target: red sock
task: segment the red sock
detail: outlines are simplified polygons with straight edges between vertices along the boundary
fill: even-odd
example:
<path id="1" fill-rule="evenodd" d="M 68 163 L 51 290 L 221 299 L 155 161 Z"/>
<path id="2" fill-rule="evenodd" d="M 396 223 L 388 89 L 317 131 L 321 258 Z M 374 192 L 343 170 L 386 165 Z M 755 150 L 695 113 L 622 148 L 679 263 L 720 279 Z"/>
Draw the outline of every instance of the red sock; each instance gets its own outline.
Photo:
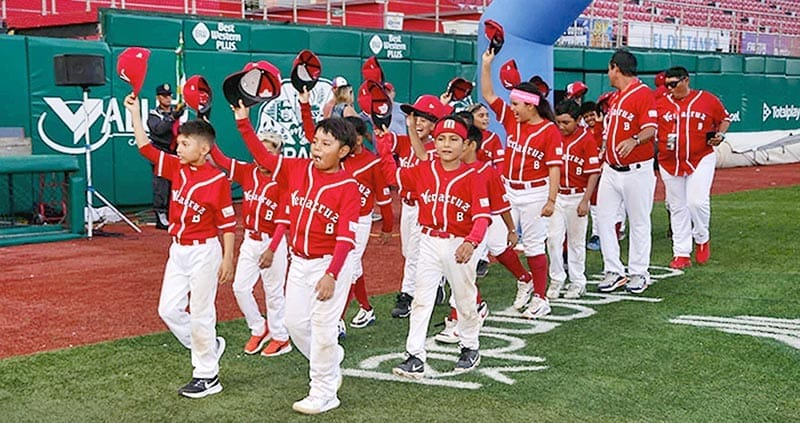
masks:
<path id="1" fill-rule="evenodd" d="M 365 282 L 362 274 L 356 281 L 351 290 L 351 294 L 354 292 L 355 297 L 359 303 L 360 307 L 368 311 L 372 309 L 365 287 Z"/>
<path id="2" fill-rule="evenodd" d="M 354 285 L 351 285 L 347 300 L 343 309 L 341 316 L 341 320 L 344 320 L 348 307 L 350 303 L 354 297 L 354 292 L 355 288 Z"/>
<path id="3" fill-rule="evenodd" d="M 523 266 L 517 254 L 511 246 L 496 257 L 497 261 L 504 265 L 515 277 L 516 279 L 525 281 L 530 280 L 528 273 Z"/>
<path id="4" fill-rule="evenodd" d="M 476 304 L 480 305 L 483 301 L 481 294 L 478 288 L 477 293 Z"/>
<path id="5" fill-rule="evenodd" d="M 531 257 L 526 257 L 529 266 L 533 277 L 534 293 L 538 295 L 542 298 L 544 298 L 546 294 L 547 278 L 548 278 L 547 259 L 545 254 L 541 254 Z"/>
<path id="6" fill-rule="evenodd" d="M 449 318 L 451 320 L 458 320 L 458 316 L 456 308 L 452 308 L 451 306 Z"/>

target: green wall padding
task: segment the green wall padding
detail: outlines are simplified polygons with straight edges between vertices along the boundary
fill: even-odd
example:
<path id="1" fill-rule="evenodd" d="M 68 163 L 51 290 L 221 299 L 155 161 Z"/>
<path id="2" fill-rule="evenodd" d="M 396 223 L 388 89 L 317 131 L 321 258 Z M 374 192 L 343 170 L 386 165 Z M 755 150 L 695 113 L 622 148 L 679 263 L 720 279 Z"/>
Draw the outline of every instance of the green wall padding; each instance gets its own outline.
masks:
<path id="1" fill-rule="evenodd" d="M 418 60 L 448 62 L 454 61 L 455 40 L 451 38 L 445 38 L 437 36 L 422 35 L 416 34 L 412 36 L 411 49 L 413 53 L 413 59 Z"/>
<path id="2" fill-rule="evenodd" d="M 310 35 L 307 28 L 287 26 L 255 26 L 251 28 L 250 37 L 250 48 L 252 52 L 281 53 L 285 53 L 295 55 L 300 51 L 309 48 L 310 40 Z"/>
<path id="3" fill-rule="evenodd" d="M 360 31 L 341 29 L 316 28 L 310 32 L 309 48 L 319 55 L 346 56 L 350 56 L 361 57 L 361 49 L 362 35 Z"/>
<path id="4" fill-rule="evenodd" d="M 30 117 L 31 113 L 30 104 L 27 100 L 30 92 L 28 63 L 26 59 L 27 51 L 27 38 L 23 37 L 2 35 L 0 39 L 0 57 L 9 58 L 5 66 L 0 67 L 0 79 L 5 82 L 0 85 L 0 97 L 7 100 L 0 103 L 0 119 L 4 122 L 0 126 L 15 127 L 22 127 L 26 137 L 31 136 L 32 130 Z M 8 101 L 14 98 L 18 101 Z M 51 61 L 50 68 L 53 66 Z"/>

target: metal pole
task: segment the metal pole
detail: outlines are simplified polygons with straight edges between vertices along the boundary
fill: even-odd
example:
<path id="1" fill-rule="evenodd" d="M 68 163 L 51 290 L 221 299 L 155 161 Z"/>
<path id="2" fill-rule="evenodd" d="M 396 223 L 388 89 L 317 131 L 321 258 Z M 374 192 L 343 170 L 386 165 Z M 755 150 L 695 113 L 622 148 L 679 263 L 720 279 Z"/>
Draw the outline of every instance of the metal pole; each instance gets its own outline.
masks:
<path id="1" fill-rule="evenodd" d="M 41 14 L 44 15 L 42 16 L 47 15 L 47 5 L 46 0 L 42 0 L 41 3 Z"/>
<path id="2" fill-rule="evenodd" d="M 342 6 L 342 26 L 346 26 L 346 0 L 342 0 L 341 4 Z"/>
<path id="3" fill-rule="evenodd" d="M 245 1 L 247 0 L 240 0 L 240 4 L 241 18 L 243 19 L 245 18 L 246 10 Z"/>
<path id="4" fill-rule="evenodd" d="M 2 17 L 4 20 L 7 16 L 7 13 L 6 0 L 2 0 Z M 88 1 L 90 0 L 87 0 L 87 8 L 88 6 Z"/>
<path id="5" fill-rule="evenodd" d="M 439 33 L 440 21 L 440 0 L 436 0 L 435 3 L 435 23 L 436 27 L 435 29 L 435 33 Z"/>
<path id="6" fill-rule="evenodd" d="M 91 6 L 90 4 L 91 0 L 86 0 L 86 12 L 90 12 L 91 10 Z M 5 5 L 5 0 L 3 2 Z"/>
<path id="7" fill-rule="evenodd" d="M 624 31 L 623 26 L 623 19 L 624 7 L 623 0 L 618 0 L 618 6 L 617 29 L 617 34 L 616 47 L 618 48 L 622 47 L 623 31 Z"/>
<path id="8" fill-rule="evenodd" d="M 184 0 L 184 14 L 188 14 L 189 6 L 188 0 Z"/>
<path id="9" fill-rule="evenodd" d="M 326 25 L 331 25 L 331 0 L 327 0 L 326 3 Z"/>
<path id="10" fill-rule="evenodd" d="M 51 13 L 53 14 L 57 14 L 56 5 L 56 0 L 51 0 Z"/>
<path id="11" fill-rule="evenodd" d="M 86 192 L 87 222 L 87 234 L 89 239 L 91 239 L 93 235 L 93 210 L 92 201 L 94 188 L 92 184 L 91 148 L 90 133 L 89 135 L 90 126 L 88 104 L 89 87 L 83 87 L 83 105 L 85 113 L 85 132 L 84 136 L 85 146 L 85 157 L 86 177 L 87 187 Z"/>
<path id="12" fill-rule="evenodd" d="M 266 2 L 264 2 L 263 9 L 263 14 L 262 19 L 265 21 L 269 20 L 268 19 L 268 6 Z"/>
<path id="13" fill-rule="evenodd" d="M 196 0 L 192 0 L 192 8 L 191 13 L 192 15 L 196 15 L 197 13 L 197 7 Z"/>
<path id="14" fill-rule="evenodd" d="M 297 1 L 298 0 L 293 0 L 293 23 L 297 24 L 298 20 Z"/>

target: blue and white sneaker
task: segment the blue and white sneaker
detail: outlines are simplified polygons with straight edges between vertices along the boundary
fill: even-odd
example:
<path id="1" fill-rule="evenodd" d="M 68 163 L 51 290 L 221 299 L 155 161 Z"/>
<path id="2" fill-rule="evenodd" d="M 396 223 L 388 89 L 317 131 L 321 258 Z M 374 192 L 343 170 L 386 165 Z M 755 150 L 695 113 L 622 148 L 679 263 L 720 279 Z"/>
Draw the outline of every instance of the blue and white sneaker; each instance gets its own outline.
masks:
<path id="1" fill-rule="evenodd" d="M 392 369 L 393 374 L 399 376 L 411 379 L 420 379 L 424 377 L 425 369 L 425 363 L 415 356 L 413 355 L 408 355 L 407 359 L 403 363 Z"/>
<path id="2" fill-rule="evenodd" d="M 457 362 L 454 369 L 454 372 L 459 373 L 464 373 L 472 370 L 476 368 L 480 363 L 480 355 L 478 349 L 471 349 L 464 347 L 461 349 L 461 353 Z"/>
<path id="3" fill-rule="evenodd" d="M 599 236 L 595 235 L 590 237 L 589 241 L 587 242 L 586 247 L 588 250 L 595 251 L 600 251 L 601 249 Z"/>
<path id="4" fill-rule="evenodd" d="M 623 275 L 620 275 L 614 272 L 609 272 L 605 274 L 604 280 L 598 285 L 598 290 L 603 293 L 608 293 L 612 292 L 621 287 L 625 286 L 628 281 L 627 277 Z"/>
<path id="5" fill-rule="evenodd" d="M 346 326 L 344 320 L 340 320 L 337 325 L 338 329 L 338 338 L 343 340 L 346 336 Z"/>
<path id="6" fill-rule="evenodd" d="M 185 397 L 197 399 L 221 392 L 223 388 L 217 375 L 211 378 L 194 378 L 186 385 L 178 390 L 179 394 Z"/>
<path id="7" fill-rule="evenodd" d="M 625 288 L 627 292 L 634 294 L 638 294 L 642 293 L 647 289 L 648 285 L 647 278 L 641 275 L 631 275 L 630 280 L 627 284 Z"/>

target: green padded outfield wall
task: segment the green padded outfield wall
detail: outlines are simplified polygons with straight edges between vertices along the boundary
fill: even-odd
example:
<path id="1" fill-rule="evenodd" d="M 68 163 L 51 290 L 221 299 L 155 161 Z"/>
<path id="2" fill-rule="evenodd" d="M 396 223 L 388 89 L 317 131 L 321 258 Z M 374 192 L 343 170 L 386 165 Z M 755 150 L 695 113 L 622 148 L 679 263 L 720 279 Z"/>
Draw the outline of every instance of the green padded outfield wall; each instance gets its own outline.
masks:
<path id="1" fill-rule="evenodd" d="M 83 154 L 81 88 L 54 86 L 52 56 L 73 53 L 104 54 L 107 85 L 90 90 L 90 112 L 94 181 L 96 187 L 117 205 L 146 205 L 151 201 L 150 166 L 138 155 L 133 142 L 131 123 L 120 101 L 131 89 L 115 75 L 116 57 L 126 47 L 139 46 L 151 49 L 149 69 L 140 100 L 144 110 L 153 107 L 155 86 L 165 82 L 176 84 L 175 53 L 181 34 L 184 39 L 186 77 L 199 73 L 209 79 L 215 100 L 211 119 L 218 133 L 219 144 L 228 155 L 246 160 L 250 158 L 240 139 L 221 90 L 223 79 L 250 61 L 269 60 L 281 69 L 285 83 L 280 99 L 254 108 L 250 115 L 257 129 L 269 129 L 282 133 L 287 139 L 285 155 L 306 155 L 296 96 L 287 79 L 296 52 L 307 47 L 320 55 L 323 63 L 323 77 L 312 93 L 312 112 L 317 118 L 331 94 L 331 79 L 343 75 L 356 89 L 361 82 L 360 69 L 365 57 L 377 56 L 387 79 L 396 86 L 398 102 L 410 102 L 422 93 L 440 94 L 455 75 L 475 80 L 476 69 L 475 39 L 441 35 L 315 26 L 276 25 L 260 22 L 103 10 L 101 18 L 104 42 L 95 42 L 0 35 L 0 52 L 10 59 L 0 72 L 5 82 L 1 89 L 7 99 L 0 115 L 0 126 L 22 127 L 33 140 L 33 154 Z M 652 86 L 654 73 L 673 65 L 686 66 L 692 74 L 693 86 L 715 92 L 734 115 L 733 132 L 800 128 L 800 99 L 800 59 L 771 58 L 661 51 L 637 51 L 641 79 Z M 606 72 L 611 50 L 571 48 L 554 48 L 555 81 L 548 81 L 559 98 L 568 82 L 583 80 L 589 86 L 588 100 L 610 90 Z"/>

